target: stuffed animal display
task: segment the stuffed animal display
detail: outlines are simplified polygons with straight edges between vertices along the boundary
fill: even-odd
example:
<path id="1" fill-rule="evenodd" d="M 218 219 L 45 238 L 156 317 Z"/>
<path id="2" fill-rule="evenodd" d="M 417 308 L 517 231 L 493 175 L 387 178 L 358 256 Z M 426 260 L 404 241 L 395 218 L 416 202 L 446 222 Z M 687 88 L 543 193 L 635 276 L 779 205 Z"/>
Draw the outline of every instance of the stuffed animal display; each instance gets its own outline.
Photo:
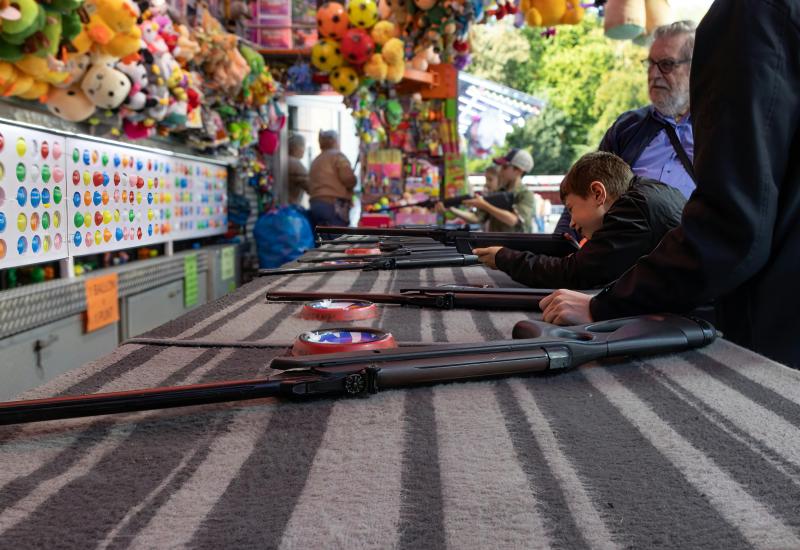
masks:
<path id="1" fill-rule="evenodd" d="M 271 101 L 277 88 L 262 55 L 244 45 L 201 5 L 189 19 L 173 17 L 165 0 L 0 0 L 0 92 L 5 96 L 42 102 L 53 115 L 72 122 L 86 122 L 94 135 L 121 136 L 136 139 L 184 131 L 196 147 L 212 147 L 232 143 L 250 145 L 267 118 L 262 112 Z M 245 0 L 234 0 L 226 19 L 229 28 L 238 28 L 240 21 L 248 17 L 249 9 Z M 357 55 L 369 57 L 368 49 L 361 50 L 354 45 Z M 229 132 L 236 134 L 231 141 Z"/>

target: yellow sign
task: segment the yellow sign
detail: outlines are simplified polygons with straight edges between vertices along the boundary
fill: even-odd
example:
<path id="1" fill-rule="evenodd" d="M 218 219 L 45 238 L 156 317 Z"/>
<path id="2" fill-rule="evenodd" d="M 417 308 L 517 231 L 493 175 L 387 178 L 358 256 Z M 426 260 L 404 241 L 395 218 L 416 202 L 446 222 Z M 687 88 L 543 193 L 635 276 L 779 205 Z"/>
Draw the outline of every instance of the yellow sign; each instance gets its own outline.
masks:
<path id="1" fill-rule="evenodd" d="M 87 279 L 85 283 L 85 290 L 87 307 L 86 312 L 86 332 L 91 332 L 119 320 L 118 281 L 117 273 Z"/>

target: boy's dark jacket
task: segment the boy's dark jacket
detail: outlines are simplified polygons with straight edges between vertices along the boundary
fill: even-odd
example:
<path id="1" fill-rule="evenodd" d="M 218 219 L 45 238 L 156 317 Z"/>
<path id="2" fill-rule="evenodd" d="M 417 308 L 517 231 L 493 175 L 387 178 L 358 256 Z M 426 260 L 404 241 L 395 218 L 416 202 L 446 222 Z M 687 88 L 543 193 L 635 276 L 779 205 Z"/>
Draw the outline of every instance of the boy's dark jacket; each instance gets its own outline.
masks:
<path id="1" fill-rule="evenodd" d="M 634 264 L 637 259 L 653 250 L 667 231 L 679 225 L 683 207 L 686 201 L 680 191 L 657 181 L 636 176 L 629 190 L 616 200 L 604 217 L 602 226 L 580 250 L 563 258 L 541 255 L 504 248 L 497 253 L 495 260 L 497 267 L 511 276 L 514 280 L 530 287 L 548 288 L 590 289 L 604 286 L 617 278 Z"/>

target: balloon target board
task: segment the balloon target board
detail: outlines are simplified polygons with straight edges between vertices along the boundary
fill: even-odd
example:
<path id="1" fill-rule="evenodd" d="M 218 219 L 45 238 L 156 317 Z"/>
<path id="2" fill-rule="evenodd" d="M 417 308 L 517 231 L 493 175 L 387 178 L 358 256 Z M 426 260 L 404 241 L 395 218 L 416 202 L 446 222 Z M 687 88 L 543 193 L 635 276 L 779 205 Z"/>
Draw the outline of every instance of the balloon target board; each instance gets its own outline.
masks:
<path id="1" fill-rule="evenodd" d="M 61 259 L 68 256 L 66 192 L 64 165 L 65 138 L 48 133 L 0 123 L 0 269 Z"/>

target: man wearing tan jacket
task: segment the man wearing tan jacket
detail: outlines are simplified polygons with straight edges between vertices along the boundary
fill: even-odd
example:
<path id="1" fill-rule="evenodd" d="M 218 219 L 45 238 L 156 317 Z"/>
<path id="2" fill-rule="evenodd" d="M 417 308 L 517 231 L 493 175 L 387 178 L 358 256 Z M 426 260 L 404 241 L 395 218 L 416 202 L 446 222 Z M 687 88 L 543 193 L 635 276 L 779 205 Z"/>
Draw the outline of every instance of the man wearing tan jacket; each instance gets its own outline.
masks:
<path id="1" fill-rule="evenodd" d="M 312 162 L 309 173 L 310 201 L 311 216 L 315 226 L 322 225 L 345 226 L 349 225 L 349 212 L 351 204 L 352 191 L 356 184 L 356 176 L 345 155 L 339 151 L 339 138 L 337 132 L 330 130 L 319 132 L 319 143 L 321 152 L 317 158 Z"/>

